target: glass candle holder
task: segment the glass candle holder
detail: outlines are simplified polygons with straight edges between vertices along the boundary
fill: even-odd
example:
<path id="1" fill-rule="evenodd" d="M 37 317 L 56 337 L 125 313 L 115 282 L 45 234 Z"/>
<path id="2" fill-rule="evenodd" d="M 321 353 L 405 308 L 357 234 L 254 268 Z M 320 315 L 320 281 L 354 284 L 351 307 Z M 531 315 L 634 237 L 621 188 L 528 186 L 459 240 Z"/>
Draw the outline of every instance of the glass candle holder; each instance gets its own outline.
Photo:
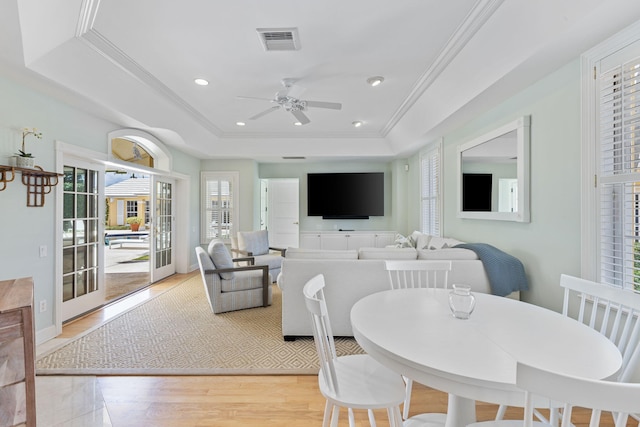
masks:
<path id="1" fill-rule="evenodd" d="M 471 288 L 469 285 L 455 284 L 451 287 L 453 287 L 449 294 L 449 305 L 454 317 L 461 319 L 469 319 L 469 318 L 475 307 L 475 296 L 471 292 Z"/>

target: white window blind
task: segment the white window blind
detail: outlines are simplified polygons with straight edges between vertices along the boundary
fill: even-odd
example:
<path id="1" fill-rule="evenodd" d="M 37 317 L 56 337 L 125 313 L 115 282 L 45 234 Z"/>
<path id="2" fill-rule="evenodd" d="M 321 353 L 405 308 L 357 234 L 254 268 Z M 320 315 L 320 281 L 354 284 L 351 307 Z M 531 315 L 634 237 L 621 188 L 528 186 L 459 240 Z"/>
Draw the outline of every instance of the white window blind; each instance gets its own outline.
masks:
<path id="1" fill-rule="evenodd" d="M 437 143 L 429 147 L 420 154 L 421 210 L 421 232 L 436 236 L 440 236 L 441 219 L 441 203 L 440 192 L 441 173 L 440 169 L 441 159 L 441 143 Z"/>
<path id="2" fill-rule="evenodd" d="M 201 227 L 201 243 L 205 244 L 214 239 L 220 239 L 224 241 L 230 241 L 231 236 L 235 235 L 235 228 L 238 223 L 237 192 L 238 172 L 219 173 L 213 172 L 203 172 L 201 179 L 201 216 L 202 220 Z"/>
<path id="3" fill-rule="evenodd" d="M 624 288 L 640 290 L 640 57 L 601 73 L 599 80 L 599 109 L 600 169 L 599 180 L 600 216 L 600 271 L 601 281 Z"/>

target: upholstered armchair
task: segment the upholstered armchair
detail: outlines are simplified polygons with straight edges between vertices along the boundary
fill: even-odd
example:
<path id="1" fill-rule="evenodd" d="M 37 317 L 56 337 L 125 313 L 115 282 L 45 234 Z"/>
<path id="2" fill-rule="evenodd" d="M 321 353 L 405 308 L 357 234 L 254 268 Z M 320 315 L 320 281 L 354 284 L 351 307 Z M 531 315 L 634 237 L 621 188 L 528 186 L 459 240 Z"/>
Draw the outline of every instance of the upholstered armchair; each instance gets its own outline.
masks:
<path id="1" fill-rule="evenodd" d="M 206 294 L 212 310 L 215 314 L 236 310 L 271 305 L 272 299 L 271 278 L 266 265 L 250 265 L 233 267 L 235 261 L 244 261 L 253 264 L 252 257 L 233 259 L 229 251 L 222 241 L 212 239 L 206 251 L 201 247 L 196 247 L 195 249 Z"/>
<path id="2" fill-rule="evenodd" d="M 286 248 L 276 248 L 269 245 L 268 230 L 259 230 L 260 231 L 237 232 L 237 241 L 232 240 L 232 251 L 240 256 L 249 257 L 254 257 L 254 265 L 267 265 L 274 282 L 281 270 L 282 259 L 285 255 Z"/>

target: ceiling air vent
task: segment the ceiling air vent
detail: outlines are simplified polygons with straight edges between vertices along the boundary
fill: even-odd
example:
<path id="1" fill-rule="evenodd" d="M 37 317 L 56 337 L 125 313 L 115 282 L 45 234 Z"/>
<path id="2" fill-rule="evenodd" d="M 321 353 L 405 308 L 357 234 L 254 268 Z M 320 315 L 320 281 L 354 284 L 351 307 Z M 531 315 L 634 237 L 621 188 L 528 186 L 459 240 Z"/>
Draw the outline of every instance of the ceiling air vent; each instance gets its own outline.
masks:
<path id="1" fill-rule="evenodd" d="M 259 28 L 257 29 L 262 45 L 266 51 L 287 51 L 298 50 L 300 47 L 297 28 L 273 28 L 269 29 L 265 28 Z"/>
<path id="2" fill-rule="evenodd" d="M 287 160 L 303 160 L 307 158 L 303 156 L 302 156 L 283 156 L 282 159 Z"/>

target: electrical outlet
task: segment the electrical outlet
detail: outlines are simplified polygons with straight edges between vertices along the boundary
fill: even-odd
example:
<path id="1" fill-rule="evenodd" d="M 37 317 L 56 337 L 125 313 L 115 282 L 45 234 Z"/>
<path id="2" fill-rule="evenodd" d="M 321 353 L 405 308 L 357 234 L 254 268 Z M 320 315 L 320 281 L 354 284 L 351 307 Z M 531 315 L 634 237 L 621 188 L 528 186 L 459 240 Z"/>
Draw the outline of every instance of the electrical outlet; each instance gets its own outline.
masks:
<path id="1" fill-rule="evenodd" d="M 39 248 L 39 256 L 42 257 L 46 257 L 47 255 L 47 246 L 45 245 L 41 245 Z"/>
<path id="2" fill-rule="evenodd" d="M 47 310 L 47 304 L 46 300 L 41 300 L 39 306 L 39 310 L 41 314 Z"/>

